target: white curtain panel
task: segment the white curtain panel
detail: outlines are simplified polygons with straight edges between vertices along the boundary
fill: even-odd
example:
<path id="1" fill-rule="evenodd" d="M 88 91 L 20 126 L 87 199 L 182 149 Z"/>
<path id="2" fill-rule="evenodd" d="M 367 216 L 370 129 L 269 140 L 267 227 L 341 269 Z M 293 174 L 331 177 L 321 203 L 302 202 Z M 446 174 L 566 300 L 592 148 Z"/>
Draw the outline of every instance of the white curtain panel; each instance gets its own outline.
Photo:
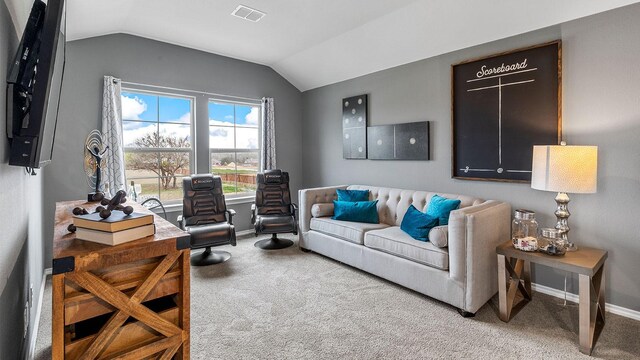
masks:
<path id="1" fill-rule="evenodd" d="M 105 166 L 102 173 L 103 185 L 106 194 L 110 197 L 114 195 L 118 190 L 125 189 L 125 173 L 123 145 L 123 134 L 121 114 L 121 80 L 110 76 L 104 76 L 104 86 L 102 116 L 102 133 L 104 144 L 109 147 L 106 153 Z"/>
<path id="2" fill-rule="evenodd" d="M 274 100 L 273 98 L 262 97 L 262 142 L 263 146 L 261 160 L 261 170 L 265 170 L 276 169 L 276 154 L 275 123 Z"/>

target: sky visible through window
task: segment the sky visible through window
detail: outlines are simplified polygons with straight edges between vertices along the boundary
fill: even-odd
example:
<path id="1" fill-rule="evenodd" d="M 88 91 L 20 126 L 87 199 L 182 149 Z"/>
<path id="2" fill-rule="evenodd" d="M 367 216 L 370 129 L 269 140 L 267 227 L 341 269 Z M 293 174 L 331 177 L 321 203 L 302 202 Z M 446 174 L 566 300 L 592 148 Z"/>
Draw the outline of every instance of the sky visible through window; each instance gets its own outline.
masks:
<path id="1" fill-rule="evenodd" d="M 259 149 L 258 135 L 259 107 L 247 105 L 230 104 L 211 101 L 208 106 L 210 131 L 209 146 L 213 149 Z M 234 137 L 236 142 L 234 143 Z"/>
<path id="2" fill-rule="evenodd" d="M 191 130 L 189 125 L 191 121 L 191 103 L 188 99 L 149 95 L 142 93 L 136 93 L 122 92 L 121 96 L 122 108 L 123 130 L 123 138 L 125 147 L 135 147 L 135 140 L 154 132 L 159 131 L 161 135 L 172 136 L 179 138 L 186 138 L 190 142 L 191 134 Z M 159 127 L 156 122 L 160 123 Z"/>

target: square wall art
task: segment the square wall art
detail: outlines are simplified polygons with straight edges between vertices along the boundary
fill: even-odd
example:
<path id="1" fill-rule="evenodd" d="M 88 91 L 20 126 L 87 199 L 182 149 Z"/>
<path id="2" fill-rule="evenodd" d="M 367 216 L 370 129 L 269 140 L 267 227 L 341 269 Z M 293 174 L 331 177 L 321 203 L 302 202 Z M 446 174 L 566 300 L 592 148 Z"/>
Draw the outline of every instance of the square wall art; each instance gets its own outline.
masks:
<path id="1" fill-rule="evenodd" d="M 381 160 L 429 160 L 429 121 L 418 122 L 376 126 L 372 126 L 368 128 L 368 159 Z"/>

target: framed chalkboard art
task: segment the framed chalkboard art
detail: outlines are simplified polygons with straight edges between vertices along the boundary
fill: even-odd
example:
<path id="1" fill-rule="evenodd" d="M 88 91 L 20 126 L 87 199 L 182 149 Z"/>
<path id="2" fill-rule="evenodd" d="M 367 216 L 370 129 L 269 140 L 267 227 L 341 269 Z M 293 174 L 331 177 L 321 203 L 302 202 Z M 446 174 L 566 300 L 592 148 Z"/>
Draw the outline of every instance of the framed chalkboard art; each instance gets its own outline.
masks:
<path id="1" fill-rule="evenodd" d="M 531 182 L 532 145 L 557 144 L 561 139 L 561 41 L 552 42 L 472 60 L 452 65 L 452 177 L 460 179 L 517 182 Z"/>

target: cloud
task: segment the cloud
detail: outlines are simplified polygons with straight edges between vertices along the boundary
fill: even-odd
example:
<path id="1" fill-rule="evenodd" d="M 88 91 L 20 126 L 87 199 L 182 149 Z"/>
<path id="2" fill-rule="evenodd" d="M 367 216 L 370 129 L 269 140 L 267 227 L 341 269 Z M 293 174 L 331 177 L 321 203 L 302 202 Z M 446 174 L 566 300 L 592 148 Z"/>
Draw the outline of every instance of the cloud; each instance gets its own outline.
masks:
<path id="1" fill-rule="evenodd" d="M 130 97 L 122 95 L 121 97 L 122 113 L 122 118 L 126 120 L 140 120 L 140 116 L 147 110 L 147 104 L 141 99 L 137 97 Z"/>
<path id="2" fill-rule="evenodd" d="M 176 125 L 170 124 L 164 125 L 160 122 L 160 135 L 171 136 L 182 139 L 185 138 L 190 139 L 191 131 L 189 125 Z"/>
<path id="3" fill-rule="evenodd" d="M 216 129 L 210 131 L 210 136 L 215 137 L 227 137 L 229 132 L 228 130 L 224 129 Z"/>
<path id="4" fill-rule="evenodd" d="M 130 147 L 134 146 L 134 141 L 139 138 L 151 133 L 155 132 L 157 128 L 155 123 L 124 122 L 123 125 L 123 141 L 125 147 Z"/>
<path id="5" fill-rule="evenodd" d="M 224 122 L 224 121 L 215 120 L 210 118 L 209 121 L 209 125 L 218 126 L 227 126 L 225 127 L 233 126 L 233 123 Z"/>
<path id="6" fill-rule="evenodd" d="M 231 127 L 222 127 L 215 126 L 210 127 L 209 136 L 209 144 L 210 148 L 221 149 L 233 149 L 236 145 L 240 149 L 258 149 L 259 140 L 258 137 L 258 130 L 254 128 L 242 128 L 240 127 L 235 129 Z M 234 134 L 235 136 L 235 145 L 234 143 Z"/>
<path id="7" fill-rule="evenodd" d="M 179 117 L 178 119 L 164 120 L 161 122 L 167 122 L 180 123 L 189 124 L 191 121 L 191 116 L 190 112 L 188 112 Z"/>
<path id="8" fill-rule="evenodd" d="M 250 149 L 258 149 L 258 139 L 256 138 L 248 138 L 247 140 L 249 150 Z"/>
<path id="9" fill-rule="evenodd" d="M 260 108 L 253 106 L 255 107 L 251 107 L 251 109 L 249 113 L 245 116 L 246 123 L 250 125 L 258 125 L 259 109 Z"/>
<path id="10" fill-rule="evenodd" d="M 157 131 L 158 127 L 158 123 L 125 121 L 123 123 L 123 141 L 125 147 L 134 147 L 135 140 Z M 189 125 L 166 124 L 160 123 L 159 126 L 161 135 L 172 136 L 179 138 L 184 138 L 191 139 L 191 130 Z"/>

